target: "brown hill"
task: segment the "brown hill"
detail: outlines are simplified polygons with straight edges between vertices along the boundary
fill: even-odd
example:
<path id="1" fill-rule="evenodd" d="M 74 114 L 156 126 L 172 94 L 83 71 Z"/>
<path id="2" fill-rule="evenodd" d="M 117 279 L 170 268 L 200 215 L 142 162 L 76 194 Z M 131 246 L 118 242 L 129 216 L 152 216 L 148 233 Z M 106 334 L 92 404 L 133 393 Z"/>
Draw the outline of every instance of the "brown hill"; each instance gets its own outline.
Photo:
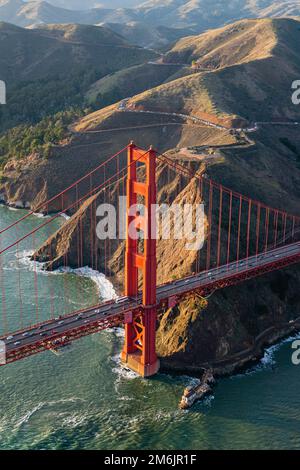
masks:
<path id="1" fill-rule="evenodd" d="M 198 36 L 192 36 L 181 39 L 175 45 L 165 56 L 165 62 L 186 63 L 191 63 L 194 59 L 200 67 L 214 69 L 262 59 L 270 57 L 277 42 L 276 27 L 277 21 L 269 19 L 262 20 L 243 20 L 215 30 L 211 30 Z"/>
<path id="2" fill-rule="evenodd" d="M 46 78 L 49 80 L 52 76 L 70 74 L 81 69 L 93 67 L 102 72 L 103 76 L 107 73 L 142 62 L 155 57 L 154 53 L 129 44 L 117 34 L 104 28 L 92 26 L 74 25 L 45 26 L 38 29 L 24 29 L 5 23 L 0 23 L 0 77 L 8 82 Z"/>
<path id="3" fill-rule="evenodd" d="M 291 103 L 291 84 L 300 73 L 300 60 L 296 49 L 300 39 L 299 21 L 282 19 L 274 20 L 256 20 L 242 21 L 218 30 L 209 32 L 202 35 L 181 40 L 165 57 L 165 62 L 196 62 L 195 74 L 165 84 L 133 99 L 134 106 L 162 110 L 162 108 L 177 112 L 181 111 L 197 115 L 197 110 L 222 115 L 238 115 L 249 120 L 257 121 L 270 120 L 274 118 L 295 118 L 299 115 L 298 108 Z"/>
<path id="4" fill-rule="evenodd" d="M 5 23 L 0 23 L 0 80 L 4 80 L 7 85 L 7 105 L 0 108 L 0 132 L 18 125 L 34 124 L 45 117 L 74 107 L 82 109 L 86 108 L 85 94 L 94 82 L 111 73 L 155 59 L 158 55 L 152 51 L 128 44 L 124 38 L 106 28 L 93 26 L 75 25 L 47 25 L 41 26 L 37 29 L 25 29 Z"/>
<path id="5" fill-rule="evenodd" d="M 163 58 L 163 64 L 142 65 L 134 69 L 124 70 L 100 81 L 89 91 L 88 95 L 92 102 L 98 94 L 100 98 L 99 103 L 103 102 L 107 104 L 137 93 L 128 103 L 132 108 L 163 112 L 185 113 L 200 116 L 203 112 L 230 119 L 238 117 L 251 121 L 269 121 L 273 119 L 298 119 L 298 108 L 291 103 L 291 84 L 300 73 L 300 61 L 297 48 L 300 38 L 299 20 L 293 19 L 262 19 L 260 20 L 245 20 L 196 36 L 187 37 L 179 41 Z M 132 86 L 129 85 L 131 77 L 136 77 Z"/>

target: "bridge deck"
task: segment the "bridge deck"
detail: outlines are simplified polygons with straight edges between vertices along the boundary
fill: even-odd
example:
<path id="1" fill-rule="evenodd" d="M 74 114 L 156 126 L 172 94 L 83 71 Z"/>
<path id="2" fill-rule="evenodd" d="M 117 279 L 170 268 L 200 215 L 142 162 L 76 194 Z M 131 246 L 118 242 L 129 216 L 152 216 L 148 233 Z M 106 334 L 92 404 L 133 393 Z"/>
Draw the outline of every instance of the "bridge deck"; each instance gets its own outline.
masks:
<path id="1" fill-rule="evenodd" d="M 34 354 L 43 350 L 51 349 L 54 344 L 60 345 L 116 325 L 123 322 L 126 313 L 137 311 L 141 303 L 141 295 L 136 300 L 126 297 L 104 303 L 87 309 L 83 311 L 77 311 L 67 316 L 51 320 L 25 329 L 4 337 L 0 338 L 6 345 L 7 357 L 7 363 L 15 361 Z M 179 280 L 177 280 L 157 287 L 157 302 L 160 306 L 174 296 L 178 298 L 195 291 L 203 295 L 216 289 L 220 289 L 257 276 L 300 262 L 300 242 L 281 247 L 253 257 L 216 268 Z"/>

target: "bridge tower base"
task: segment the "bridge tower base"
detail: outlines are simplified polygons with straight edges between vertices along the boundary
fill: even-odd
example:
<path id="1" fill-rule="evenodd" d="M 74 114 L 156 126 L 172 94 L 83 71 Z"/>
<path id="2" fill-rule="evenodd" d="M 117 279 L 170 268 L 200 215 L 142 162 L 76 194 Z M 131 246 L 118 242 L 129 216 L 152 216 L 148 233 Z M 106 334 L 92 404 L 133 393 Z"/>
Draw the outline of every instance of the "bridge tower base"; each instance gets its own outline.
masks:
<path id="1" fill-rule="evenodd" d="M 121 357 L 123 364 L 131 370 L 138 374 L 139 375 L 144 378 L 150 377 L 158 373 L 158 372 L 160 368 L 160 363 L 158 358 L 155 363 L 151 364 L 142 364 L 140 356 L 138 353 L 134 354 L 129 354 L 125 355 L 122 351 Z"/>
<path id="2" fill-rule="evenodd" d="M 156 215 L 152 208 L 156 203 L 156 152 L 150 148 L 148 152 L 143 152 L 132 143 L 128 150 L 127 204 L 127 217 L 126 221 L 127 227 L 125 265 L 125 295 L 132 298 L 137 298 L 139 294 L 139 273 L 141 273 L 143 287 L 142 294 L 142 303 L 138 312 L 134 312 L 125 319 L 125 338 L 123 350 L 121 354 L 122 363 L 143 377 L 148 377 L 157 373 L 160 367 L 156 352 L 156 324 L 157 318 L 156 295 Z M 142 204 L 145 209 L 143 214 L 138 205 Z M 139 181 L 143 177 L 144 181 Z"/>

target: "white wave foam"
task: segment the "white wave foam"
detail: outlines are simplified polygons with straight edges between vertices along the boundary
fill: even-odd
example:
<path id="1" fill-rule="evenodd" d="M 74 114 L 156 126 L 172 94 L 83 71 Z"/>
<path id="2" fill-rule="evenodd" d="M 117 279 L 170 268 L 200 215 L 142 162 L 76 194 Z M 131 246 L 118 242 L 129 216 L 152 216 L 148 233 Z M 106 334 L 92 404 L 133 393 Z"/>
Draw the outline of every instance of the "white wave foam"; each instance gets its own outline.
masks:
<path id="1" fill-rule="evenodd" d="M 114 333 L 116 337 L 124 338 L 125 336 L 125 332 L 124 328 L 118 327 L 114 327 L 112 328 L 107 328 L 105 331 L 108 333 Z"/>
<path id="2" fill-rule="evenodd" d="M 69 220 L 71 217 L 64 213 L 61 213 L 60 216 L 66 220 Z"/>
<path id="3" fill-rule="evenodd" d="M 32 260 L 31 257 L 33 256 L 34 252 L 33 250 L 23 250 L 22 252 L 16 253 L 15 254 L 15 255 L 17 259 L 17 263 L 22 265 L 26 267 L 29 271 L 34 272 L 42 273 L 46 275 L 52 274 L 50 272 L 43 269 L 45 264 L 37 261 Z M 15 270 L 19 268 L 19 266 L 12 263 L 10 263 L 10 266 L 15 266 Z"/>
<path id="4" fill-rule="evenodd" d="M 133 401 L 134 399 L 135 398 L 131 397 L 125 395 L 123 396 L 118 397 L 118 400 L 121 401 Z"/>
<path id="5" fill-rule="evenodd" d="M 64 418 L 61 419 L 61 423 L 62 427 L 68 427 L 72 429 L 73 429 L 81 425 L 89 419 L 89 415 L 87 414 L 82 414 L 74 413 L 70 415 L 68 415 Z"/>
<path id="6" fill-rule="evenodd" d="M 258 364 L 241 374 L 236 375 L 231 377 L 232 380 L 236 377 L 241 377 L 254 374 L 258 372 L 264 371 L 273 368 L 276 364 L 275 353 L 280 350 L 283 345 L 291 342 L 295 340 L 300 339 L 300 333 L 296 333 L 296 334 L 282 340 L 278 343 L 266 349 L 263 357 Z"/>
<path id="7" fill-rule="evenodd" d="M 215 396 L 213 395 L 209 395 L 211 396 L 206 396 L 208 397 L 204 398 L 203 403 L 205 406 L 211 407 L 215 398 Z"/>
<path id="8" fill-rule="evenodd" d="M 127 368 L 122 364 L 119 353 L 118 354 L 110 358 L 115 363 L 115 367 L 111 370 L 118 375 L 118 378 L 116 382 L 116 392 L 121 378 L 123 378 L 128 380 L 132 380 L 140 377 L 138 374 Z"/>
<path id="9" fill-rule="evenodd" d="M 42 402 L 29 411 L 17 422 L 16 427 L 19 428 L 24 424 L 28 422 L 31 417 L 42 408 L 46 404 Z"/>
<path id="10" fill-rule="evenodd" d="M 48 402 L 48 405 L 52 406 L 60 404 L 69 403 L 85 402 L 86 400 L 82 398 L 78 397 L 70 397 L 68 398 L 62 398 L 57 400 L 51 401 Z"/>
<path id="11" fill-rule="evenodd" d="M 38 218 L 48 218 L 52 216 L 41 213 L 32 213 L 32 215 Z"/>
<path id="12" fill-rule="evenodd" d="M 18 420 L 14 426 L 17 431 L 23 424 L 28 423 L 32 417 L 34 415 L 41 410 L 45 408 L 49 408 L 56 407 L 61 404 L 71 403 L 75 404 L 79 402 L 81 403 L 86 400 L 76 397 L 72 397 L 68 398 L 63 398 L 59 400 L 38 403 L 33 409 L 29 411 Z M 68 425 L 68 423 L 71 427 L 75 427 L 83 421 L 82 417 L 77 415 L 71 416 L 69 415 L 66 419 L 64 424 Z"/>
<path id="13" fill-rule="evenodd" d="M 22 209 L 21 208 L 17 208 L 12 206 L 7 206 L 8 208 L 8 210 L 13 211 L 21 211 Z"/>
<path id="14" fill-rule="evenodd" d="M 97 286 L 100 295 L 103 300 L 109 300 L 116 299 L 117 295 L 115 290 L 112 284 L 105 276 L 105 275 L 99 272 L 88 267 L 85 267 L 74 269 L 67 267 L 62 267 L 54 272 L 66 273 L 70 273 L 91 279 Z"/>
<path id="15" fill-rule="evenodd" d="M 19 262 L 27 267 L 31 271 L 35 271 L 44 275 L 72 274 L 90 279 L 96 284 L 101 300 L 110 300 L 115 299 L 118 297 L 112 283 L 101 273 L 86 266 L 87 267 L 78 268 L 74 269 L 69 267 L 61 267 L 54 271 L 48 271 L 44 270 L 45 263 L 40 262 L 32 260 L 33 251 L 25 250 L 16 255 Z"/>

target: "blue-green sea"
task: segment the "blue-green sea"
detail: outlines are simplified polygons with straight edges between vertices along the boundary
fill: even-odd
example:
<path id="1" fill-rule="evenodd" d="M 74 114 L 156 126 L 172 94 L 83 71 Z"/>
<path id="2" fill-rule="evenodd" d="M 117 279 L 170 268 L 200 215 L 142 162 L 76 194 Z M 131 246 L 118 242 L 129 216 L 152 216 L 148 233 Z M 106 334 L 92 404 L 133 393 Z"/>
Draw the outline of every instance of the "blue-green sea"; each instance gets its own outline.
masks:
<path id="1" fill-rule="evenodd" d="M 212 396 L 187 411 L 179 410 L 178 404 L 185 386 L 196 380 L 190 377 L 161 374 L 150 380 L 144 380 L 122 369 L 118 359 L 123 339 L 122 329 L 116 329 L 103 332 L 78 341 L 60 356 L 47 352 L 0 368 L 0 449 L 181 449 L 300 449 L 300 366 L 294 366 L 291 361 L 291 339 L 269 350 L 260 364 L 247 373 L 219 381 Z M 90 293 L 90 299 L 97 301 L 99 295 L 105 297 L 110 286 L 94 274 L 84 278 L 75 273 L 51 274 L 55 293 L 55 313 L 61 310 L 63 296 L 62 285 L 67 284 L 71 299 L 68 308 L 82 308 L 82 296 L 75 295 L 82 290 Z M 27 282 L 28 288 L 23 294 L 23 316 L 34 322 L 34 307 L 32 303 L 32 268 L 30 264 L 16 259 L 14 251 L 5 258 L 7 303 L 11 321 L 17 325 L 18 313 L 12 309 L 16 302 L 16 284 L 20 269 L 23 283 Z M 6 226 L 21 216 L 23 212 L 10 210 L 0 206 L 0 228 Z M 47 274 L 40 272 L 37 277 L 44 301 L 39 304 L 39 314 L 43 317 L 43 305 L 49 305 L 49 290 L 44 287 Z M 24 231 L 41 223 L 37 216 L 32 216 L 26 220 Z M 1 241 L 5 244 L 13 240 L 13 236 Z"/>

